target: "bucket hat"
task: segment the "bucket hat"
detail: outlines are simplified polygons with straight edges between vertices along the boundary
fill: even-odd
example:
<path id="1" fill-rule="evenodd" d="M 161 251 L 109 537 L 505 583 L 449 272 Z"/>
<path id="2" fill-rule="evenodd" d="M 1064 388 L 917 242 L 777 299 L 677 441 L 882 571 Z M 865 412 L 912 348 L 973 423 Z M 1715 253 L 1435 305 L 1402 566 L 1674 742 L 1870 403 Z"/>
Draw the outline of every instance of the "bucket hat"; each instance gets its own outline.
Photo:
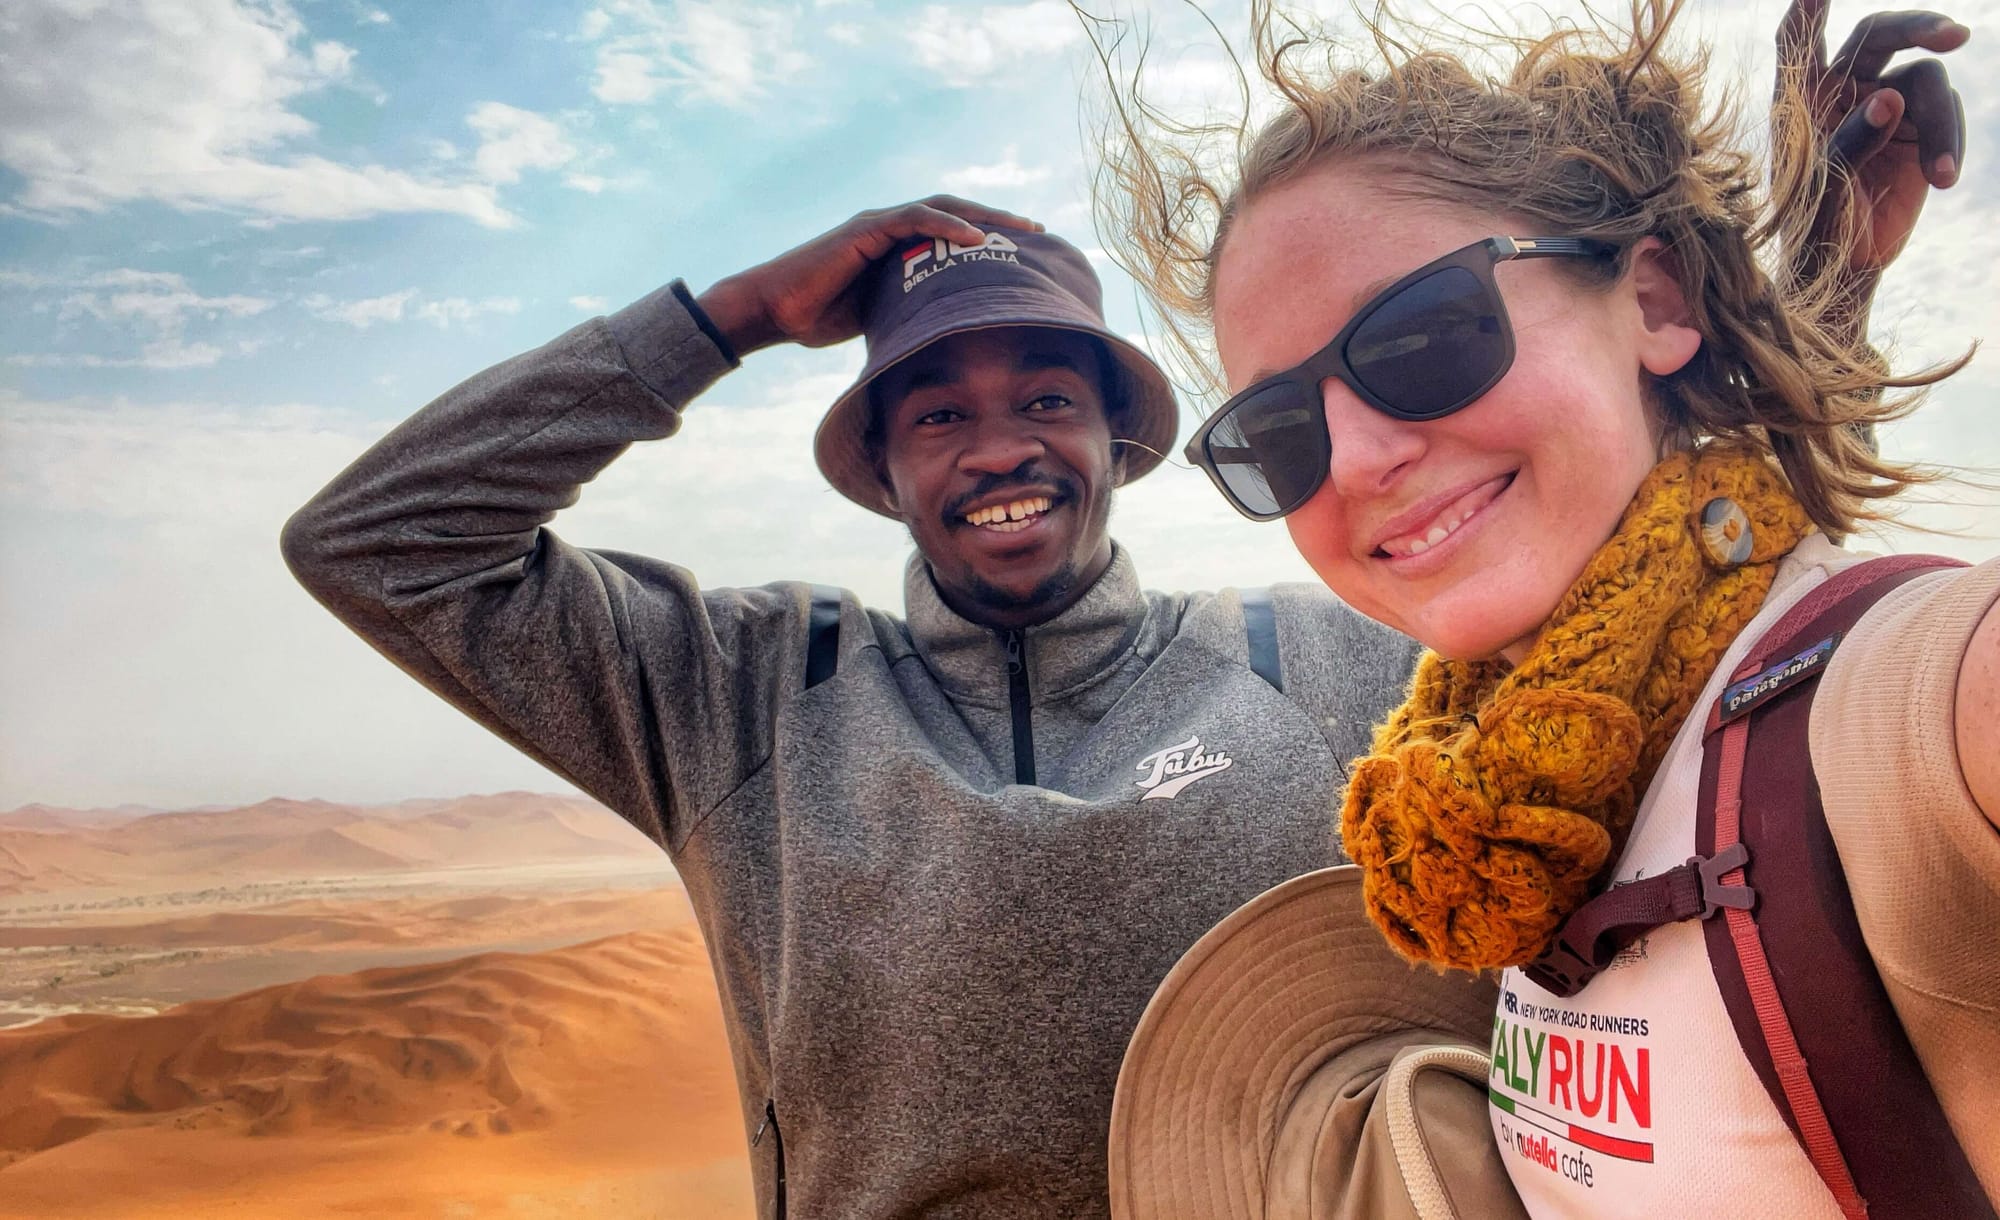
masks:
<path id="1" fill-rule="evenodd" d="M 1122 447 L 1126 482 L 1152 471 L 1174 444 L 1179 419 L 1172 386 L 1152 358 L 1104 324 L 1101 284 L 1081 250 L 1047 233 L 987 226 L 983 242 L 969 246 L 935 237 L 903 242 L 864 273 L 859 308 L 868 359 L 858 379 L 833 404 L 818 427 L 814 444 L 816 462 L 826 479 L 847 498 L 885 516 L 896 516 L 868 453 L 869 385 L 886 370 L 948 335 L 989 328 L 1031 326 L 1073 331 L 1098 337 L 1121 370 L 1126 402 L 1112 435 L 1138 444 Z"/>
<path id="2" fill-rule="evenodd" d="M 1185 954 L 1155 992 L 1128 1045 L 1114 1096 L 1108 1153 L 1113 1220 L 1326 1220 L 1345 1217 L 1524 1216 L 1507 1178 L 1486 1114 L 1486 1052 L 1497 1008 L 1494 981 L 1414 967 L 1391 951 L 1364 911 L 1359 867 L 1327 868 L 1281 883 L 1228 915 Z"/>

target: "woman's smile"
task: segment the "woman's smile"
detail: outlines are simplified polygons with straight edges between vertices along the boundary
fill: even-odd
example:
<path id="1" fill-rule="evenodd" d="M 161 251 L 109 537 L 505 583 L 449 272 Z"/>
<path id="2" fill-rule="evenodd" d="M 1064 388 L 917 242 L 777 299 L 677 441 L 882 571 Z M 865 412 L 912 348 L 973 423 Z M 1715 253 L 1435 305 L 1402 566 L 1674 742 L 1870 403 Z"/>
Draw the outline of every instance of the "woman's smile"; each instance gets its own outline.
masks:
<path id="1" fill-rule="evenodd" d="M 1426 574 L 1438 570 L 1470 535 L 1477 532 L 1490 517 L 1489 509 L 1508 490 L 1517 471 L 1511 472 L 1427 498 L 1412 509 L 1397 515 L 1375 533 L 1381 538 L 1370 551 L 1371 556 L 1390 565 L 1390 570 L 1406 576 Z"/>

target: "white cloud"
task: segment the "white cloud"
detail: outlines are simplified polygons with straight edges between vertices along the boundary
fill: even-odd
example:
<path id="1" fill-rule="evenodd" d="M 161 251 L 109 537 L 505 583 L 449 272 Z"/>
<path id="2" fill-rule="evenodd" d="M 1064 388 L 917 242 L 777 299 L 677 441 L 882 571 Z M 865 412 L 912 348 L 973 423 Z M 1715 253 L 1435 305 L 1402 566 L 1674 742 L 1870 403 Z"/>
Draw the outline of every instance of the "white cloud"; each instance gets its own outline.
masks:
<path id="1" fill-rule="evenodd" d="M 29 302 L 31 313 L 53 313 L 58 325 L 90 319 L 114 335 L 120 348 L 139 343 L 137 355 L 95 351 L 8 354 L 6 363 L 15 367 L 180 369 L 211 366 L 224 357 L 224 349 L 210 342 L 186 342 L 186 331 L 191 322 L 254 317 L 272 308 L 274 300 L 245 294 L 201 295 L 178 273 L 120 268 L 71 277 L 16 270 L 0 270 L 0 286 L 44 298 Z M 52 311 L 47 293 L 62 293 Z"/>
<path id="2" fill-rule="evenodd" d="M 230 508 L 252 501 L 276 507 L 295 494 L 289 472 L 305 471 L 328 478 L 353 457 L 353 447 L 381 428 L 319 407 L 293 404 L 245 410 L 203 403 L 135 403 L 125 400 L 38 401 L 0 388 L 0 432 L 10 443 L 0 447 L 0 504 L 89 514 L 122 521 L 144 519 L 175 527 L 203 520 L 223 520 Z M 149 469 L 144 458 L 151 452 L 161 459 L 161 468 Z M 277 461 L 279 450 L 292 451 L 295 456 Z"/>
<path id="3" fill-rule="evenodd" d="M 651 59 L 637 52 L 602 49 L 597 58 L 597 77 L 592 91 L 600 100 L 614 104 L 648 102 L 664 83 L 653 78 Z"/>
<path id="4" fill-rule="evenodd" d="M 479 136 L 481 141 L 473 160 L 478 176 L 491 183 L 506 184 L 518 181 L 526 169 L 557 169 L 576 157 L 576 149 L 565 139 L 559 125 L 539 114 L 490 100 L 477 106 L 467 118 L 467 123 Z"/>
<path id="5" fill-rule="evenodd" d="M 1017 146 L 1009 144 L 998 163 L 968 166 L 942 174 L 939 180 L 946 191 L 957 194 L 972 195 L 999 190 L 1017 189 L 1045 181 L 1051 177 L 1053 171 L 1047 166 L 1024 167 L 1019 163 Z"/>
<path id="6" fill-rule="evenodd" d="M 311 45 L 311 63 L 313 75 L 325 81 L 342 80 L 349 75 L 355 55 L 354 49 L 338 42 L 324 41 Z"/>
<path id="7" fill-rule="evenodd" d="M 456 323 L 463 323 L 488 314 L 514 315 L 520 312 L 522 304 L 516 297 L 488 298 L 476 301 L 457 297 L 419 303 L 414 315 L 417 319 L 430 322 L 441 328 L 447 328 Z"/>
<path id="8" fill-rule="evenodd" d="M 162 288 L 149 286 L 138 290 L 103 294 L 88 292 L 74 293 L 63 301 L 59 318 L 63 320 L 85 314 L 106 322 L 139 321 L 164 329 L 179 329 L 190 315 L 248 317 L 264 312 L 274 303 L 268 299 L 239 294 L 204 298 L 181 283 Z"/>
<path id="9" fill-rule="evenodd" d="M 0 391 L 0 577 L 0 689 L 37 692 L 33 699 L 0 699 L 0 808 L 49 795 L 91 804 L 118 791 L 150 791 L 185 804 L 370 790 L 382 796 L 518 787 L 559 788 L 560 783 L 382 662 L 298 587 L 280 561 L 276 539 L 283 520 L 385 428 L 305 404 L 236 409 L 204 404 L 87 400 L 33 401 Z M 408 741 L 359 775 L 345 760 L 374 756 L 371 740 Z"/>
<path id="10" fill-rule="evenodd" d="M 139 355 L 130 357 L 113 357 L 90 353 L 37 353 L 9 355 L 4 362 L 15 367 L 72 368 L 140 368 L 169 370 L 211 366 L 219 362 L 225 353 L 220 347 L 206 342 L 187 343 L 178 338 L 166 338 L 145 343 Z"/>
<path id="11" fill-rule="evenodd" d="M 327 253 L 325 247 L 317 245 L 305 245 L 300 247 L 268 249 L 257 254 L 257 260 L 262 266 L 272 267 L 321 258 Z"/>
<path id="12" fill-rule="evenodd" d="M 139 367 L 161 369 L 207 367 L 216 364 L 223 356 L 223 350 L 216 345 L 202 342 L 185 343 L 175 337 L 147 343 L 137 363 Z"/>
<path id="13" fill-rule="evenodd" d="M 767 4 L 705 0 L 610 0 L 586 14 L 579 32 L 586 41 L 598 43 L 593 94 L 609 104 L 645 104 L 664 94 L 742 107 L 804 71 L 813 60 L 795 46 L 796 15 Z"/>
<path id="14" fill-rule="evenodd" d="M 517 314 L 523 305 L 518 298 L 496 297 L 476 300 L 460 297 L 420 300 L 419 289 L 410 288 L 374 297 L 343 301 L 321 294 L 306 297 L 299 302 L 317 317 L 365 330 L 377 324 L 397 323 L 406 320 L 426 321 L 442 329 L 490 314 Z"/>
<path id="15" fill-rule="evenodd" d="M 565 177 L 565 185 L 572 189 L 593 195 L 601 193 L 607 185 L 607 180 L 597 175 L 571 174 Z"/>
<path id="16" fill-rule="evenodd" d="M 303 97 L 350 78 L 356 53 L 341 43 L 309 40 L 304 24 L 286 0 L 161 0 L 135 7 L 88 3 L 33 6 L 9 19 L 0 54 L 0 161 L 25 180 L 8 210 L 48 218 L 146 199 L 182 209 L 219 209 L 242 213 L 262 221 L 351 219 L 387 213 L 431 212 L 460 215 L 492 228 L 514 223 L 488 183 L 430 180 L 378 164 L 348 164 L 300 149 L 316 128 L 294 108 Z"/>
<path id="17" fill-rule="evenodd" d="M 966 87 L 989 82 L 999 74 L 1028 67 L 1047 69 L 1046 57 L 1058 55 L 1084 38 L 1078 16 L 1061 0 L 1034 0 L 1029 4 L 985 5 L 970 13 L 962 6 L 928 5 L 905 33 L 919 64 L 941 76 L 949 84 Z"/>
<path id="18" fill-rule="evenodd" d="M 320 293 L 308 296 L 301 303 L 319 318 L 343 323 L 363 331 L 378 323 L 396 322 L 403 319 L 407 305 L 418 293 L 412 288 L 375 297 L 348 301 L 339 301 Z"/>
<path id="19" fill-rule="evenodd" d="M 1145 70 L 1146 101 L 1182 119 L 1191 121 L 1212 117 L 1234 117 L 1243 113 L 1243 77 L 1236 65 L 1207 49 L 1198 51 L 1162 49 L 1161 53 L 1149 55 Z M 1272 116 L 1278 103 L 1269 98 L 1270 90 L 1253 81 L 1251 119 L 1253 126 Z"/>
<path id="20" fill-rule="evenodd" d="M 608 310 L 610 306 L 609 299 L 601 296 L 579 295 L 569 297 L 569 304 L 581 311 L 593 314 L 602 313 Z"/>
<path id="21" fill-rule="evenodd" d="M 168 290 L 186 288 L 186 280 L 177 273 L 121 268 L 78 276 L 67 277 L 19 269 L 0 269 L 0 287 L 38 289 L 55 287 L 76 288 L 128 288 L 153 287 Z"/>

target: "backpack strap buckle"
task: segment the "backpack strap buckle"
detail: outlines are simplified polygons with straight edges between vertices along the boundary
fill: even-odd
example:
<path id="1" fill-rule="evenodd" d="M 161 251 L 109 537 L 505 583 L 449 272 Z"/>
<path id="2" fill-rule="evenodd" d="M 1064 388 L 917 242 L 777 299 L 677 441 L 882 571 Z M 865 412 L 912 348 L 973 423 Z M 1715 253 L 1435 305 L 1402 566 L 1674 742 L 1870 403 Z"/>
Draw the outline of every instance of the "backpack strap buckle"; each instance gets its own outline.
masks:
<path id="1" fill-rule="evenodd" d="M 1723 908 L 1750 910 L 1755 906 L 1756 891 L 1746 884 L 1725 884 L 1723 879 L 1726 874 L 1746 866 L 1751 856 L 1747 846 L 1739 841 L 1708 858 L 1692 857 L 1686 863 L 1695 869 L 1699 879 L 1701 906 L 1699 918 L 1706 920 Z"/>
<path id="2" fill-rule="evenodd" d="M 1757 895 L 1748 884 L 1726 884 L 1722 878 L 1749 863 L 1749 848 L 1738 841 L 1709 858 L 1691 857 L 1685 864 L 1658 875 L 1614 886 L 1572 912 L 1548 947 L 1522 971 L 1533 982 L 1556 995 L 1569 998 L 1579 992 L 1633 942 L 1658 927 L 1687 920 L 1706 919 L 1722 908 L 1751 910 Z"/>

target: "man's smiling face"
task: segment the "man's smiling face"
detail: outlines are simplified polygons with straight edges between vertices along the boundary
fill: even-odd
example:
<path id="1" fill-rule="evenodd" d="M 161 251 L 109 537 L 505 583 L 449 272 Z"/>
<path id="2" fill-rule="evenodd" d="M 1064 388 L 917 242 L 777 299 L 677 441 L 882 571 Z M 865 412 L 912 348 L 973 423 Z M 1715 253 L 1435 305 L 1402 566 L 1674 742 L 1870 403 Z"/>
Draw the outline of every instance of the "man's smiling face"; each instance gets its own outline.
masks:
<path id="1" fill-rule="evenodd" d="M 1109 565 L 1112 551 L 1106 525 L 1119 465 L 1113 458 L 1102 347 L 1083 334 L 1052 328 L 1004 327 L 951 334 L 885 371 L 874 388 L 881 415 L 881 457 L 886 483 L 947 604 L 969 619 L 999 629 L 1046 622 L 1074 603 Z"/>

